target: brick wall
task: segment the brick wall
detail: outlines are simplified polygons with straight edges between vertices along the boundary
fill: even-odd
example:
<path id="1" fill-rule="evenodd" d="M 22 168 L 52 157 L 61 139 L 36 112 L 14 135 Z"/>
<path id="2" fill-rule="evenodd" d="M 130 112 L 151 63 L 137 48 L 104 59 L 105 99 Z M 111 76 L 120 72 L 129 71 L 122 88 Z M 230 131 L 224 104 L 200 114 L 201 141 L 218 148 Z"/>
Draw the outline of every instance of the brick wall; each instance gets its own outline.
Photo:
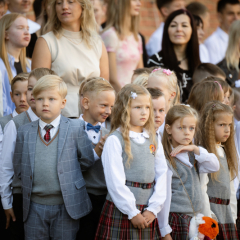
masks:
<path id="1" fill-rule="evenodd" d="M 142 0 L 141 20 L 140 23 L 140 32 L 145 36 L 147 41 L 151 35 L 159 26 L 162 20 L 158 10 L 155 3 L 155 0 Z M 206 0 L 197 1 L 199 0 L 196 1 L 203 3 L 208 7 L 210 14 L 210 22 L 209 29 L 205 29 L 205 35 L 206 37 L 210 35 L 215 30 L 218 25 L 218 22 L 216 12 L 216 5 L 218 1 L 219 0 L 210 0 L 212 1 Z M 187 4 L 193 1 L 194 0 L 186 0 Z"/>

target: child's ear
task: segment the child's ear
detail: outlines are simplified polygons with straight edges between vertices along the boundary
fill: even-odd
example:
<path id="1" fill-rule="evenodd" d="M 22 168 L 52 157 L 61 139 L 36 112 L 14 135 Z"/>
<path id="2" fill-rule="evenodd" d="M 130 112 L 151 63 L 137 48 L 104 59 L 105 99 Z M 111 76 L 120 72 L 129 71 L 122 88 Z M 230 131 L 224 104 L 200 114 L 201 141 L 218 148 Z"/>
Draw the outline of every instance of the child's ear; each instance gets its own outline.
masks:
<path id="1" fill-rule="evenodd" d="M 83 97 L 82 100 L 82 106 L 85 110 L 89 109 L 89 99 L 87 97 Z"/>
<path id="2" fill-rule="evenodd" d="M 10 92 L 10 96 L 13 103 L 14 102 L 13 99 L 13 94 L 14 93 Z"/>
<path id="3" fill-rule="evenodd" d="M 233 111 L 235 111 L 236 107 L 236 105 L 233 105 L 232 108 Z"/>
<path id="4" fill-rule="evenodd" d="M 62 104 L 61 108 L 62 110 L 65 106 L 67 101 L 64 97 L 64 99 L 62 99 Z"/>
<path id="5" fill-rule="evenodd" d="M 170 96 L 170 100 L 173 100 L 175 98 L 176 94 L 176 92 L 172 92 Z"/>
<path id="6" fill-rule="evenodd" d="M 5 39 L 8 40 L 9 40 L 8 32 L 6 30 L 5 32 Z"/>
<path id="7" fill-rule="evenodd" d="M 166 123 L 165 128 L 168 134 L 171 134 L 171 127 L 167 124 Z"/>

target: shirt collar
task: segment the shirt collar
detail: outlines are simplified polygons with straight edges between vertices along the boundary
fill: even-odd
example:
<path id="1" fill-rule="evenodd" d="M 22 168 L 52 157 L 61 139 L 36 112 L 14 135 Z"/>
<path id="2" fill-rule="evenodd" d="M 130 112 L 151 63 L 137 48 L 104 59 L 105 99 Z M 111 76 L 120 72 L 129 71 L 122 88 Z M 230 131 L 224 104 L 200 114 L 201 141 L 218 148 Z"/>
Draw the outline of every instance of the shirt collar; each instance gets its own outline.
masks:
<path id="1" fill-rule="evenodd" d="M 60 124 L 61 115 L 60 115 L 50 123 L 54 128 L 57 128 Z M 50 124 L 46 123 L 40 119 L 39 120 L 39 125 L 41 129 L 44 129 L 45 126 Z"/>
<path id="2" fill-rule="evenodd" d="M 12 117 L 14 117 L 18 115 L 18 114 L 14 108 L 13 114 L 12 112 Z"/>
<path id="3" fill-rule="evenodd" d="M 226 42 L 228 42 L 229 37 L 227 33 L 223 31 L 219 26 L 217 29 L 217 32 L 220 37 L 221 38 Z"/>
<path id="4" fill-rule="evenodd" d="M 85 123 L 85 129 L 86 127 L 88 123 L 88 122 L 85 121 L 82 116 L 84 115 L 82 113 L 79 118 L 79 119 L 84 121 Z M 97 125 L 103 126 L 102 125 L 99 121 L 98 124 Z"/>
<path id="5" fill-rule="evenodd" d="M 10 63 L 10 64 L 13 68 L 15 62 L 15 58 L 13 56 L 8 53 L 7 52 L 8 56 L 8 59 Z"/>
<path id="6" fill-rule="evenodd" d="M 39 119 L 39 118 L 32 110 L 30 106 L 28 110 L 27 109 L 27 113 L 28 113 L 31 120 L 31 121 L 35 121 Z"/>
<path id="7" fill-rule="evenodd" d="M 144 128 L 142 133 L 138 133 L 133 131 L 129 131 L 129 137 L 133 139 L 140 138 L 142 137 L 149 138 L 149 135 L 147 130 L 145 129 Z"/>

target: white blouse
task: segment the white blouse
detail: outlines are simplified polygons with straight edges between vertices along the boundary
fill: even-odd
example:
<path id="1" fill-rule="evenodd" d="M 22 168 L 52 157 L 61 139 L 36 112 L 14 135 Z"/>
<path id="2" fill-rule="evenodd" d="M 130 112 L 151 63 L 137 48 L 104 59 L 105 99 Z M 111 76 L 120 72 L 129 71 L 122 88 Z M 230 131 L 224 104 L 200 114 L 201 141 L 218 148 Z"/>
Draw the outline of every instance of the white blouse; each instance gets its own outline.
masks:
<path id="1" fill-rule="evenodd" d="M 173 171 L 168 167 L 167 178 L 167 197 L 162 210 L 158 214 L 158 221 L 161 234 L 162 237 L 164 237 L 172 231 L 171 227 L 168 223 L 170 209 L 172 193 L 171 188 Z M 199 173 L 210 173 L 218 171 L 220 166 L 217 158 L 214 154 L 210 153 L 205 149 L 201 147 L 199 147 L 200 152 L 200 156 L 195 154 L 194 153 L 196 161 L 198 161 Z M 193 166 L 189 161 L 189 157 L 187 152 L 184 153 L 180 153 L 175 157 L 183 163 L 192 168 Z"/>
<path id="2" fill-rule="evenodd" d="M 124 214 L 128 215 L 129 220 L 141 212 L 136 208 L 136 200 L 133 194 L 130 190 L 125 184 L 126 179 L 123 162 L 122 155 L 123 151 L 122 146 L 119 140 L 116 136 L 112 135 L 107 138 L 105 143 L 102 155 L 102 162 L 108 191 L 114 203 L 119 210 Z M 164 154 L 163 148 L 161 143 L 158 139 L 158 145 L 155 157 L 155 181 L 154 192 L 149 200 L 147 210 L 152 212 L 156 216 L 159 211 L 163 208 L 163 205 L 166 199 L 166 184 L 167 186 L 166 177 L 166 173 L 168 168 Z M 149 136 L 147 131 L 144 129 L 142 133 L 138 133 L 131 131 L 129 133 L 129 137 L 138 143 L 144 143 Z"/>

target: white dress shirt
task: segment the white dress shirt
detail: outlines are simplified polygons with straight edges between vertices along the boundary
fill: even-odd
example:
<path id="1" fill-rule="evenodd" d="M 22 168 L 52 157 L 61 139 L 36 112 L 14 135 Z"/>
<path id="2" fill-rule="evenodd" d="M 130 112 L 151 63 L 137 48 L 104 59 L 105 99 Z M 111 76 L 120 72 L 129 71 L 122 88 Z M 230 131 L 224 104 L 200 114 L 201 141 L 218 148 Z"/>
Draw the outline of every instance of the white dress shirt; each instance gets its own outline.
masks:
<path id="1" fill-rule="evenodd" d="M 161 234 L 162 238 L 163 237 L 170 233 L 172 230 L 168 222 L 170 209 L 172 193 L 171 189 L 172 177 L 173 173 L 171 169 L 168 167 L 167 178 L 167 196 L 166 200 L 164 204 L 164 208 L 158 214 L 158 221 Z M 209 173 L 213 172 L 218 171 L 220 166 L 217 158 L 214 154 L 210 153 L 205 149 L 201 147 L 199 147 L 200 152 L 200 156 L 195 154 L 195 158 L 198 163 L 199 173 Z M 183 153 L 181 153 L 177 154 L 176 158 L 183 163 L 188 166 L 192 168 L 194 166 L 189 162 L 189 157 L 187 152 Z"/>
<path id="2" fill-rule="evenodd" d="M 11 185 L 13 178 L 14 173 L 13 164 L 13 158 L 15 149 L 17 134 L 17 130 L 14 122 L 12 120 L 5 126 L 3 139 L 2 144 L 2 163 L 0 166 L 0 185 L 2 201 L 3 209 L 8 209 L 12 208 L 12 194 Z M 35 114 L 30 107 L 27 111 L 28 114 L 32 122 L 38 120 L 38 118 Z"/>
<path id="3" fill-rule="evenodd" d="M 208 50 L 204 44 L 200 44 L 199 47 L 200 61 L 203 63 L 208 63 L 210 62 L 210 58 L 209 55 Z"/>
<path id="4" fill-rule="evenodd" d="M 210 61 L 210 63 L 215 64 L 219 63 L 221 61 L 225 58 L 225 54 L 227 49 L 229 36 L 228 35 L 227 33 L 223 31 L 219 26 L 216 31 L 209 37 L 206 39 L 205 43 L 204 43 L 208 50 Z"/>
<path id="5" fill-rule="evenodd" d="M 42 138 L 43 140 L 44 138 L 45 133 L 46 135 L 46 130 L 44 129 L 46 125 L 51 125 L 54 127 L 50 129 L 50 139 L 54 139 L 53 138 L 57 132 L 59 128 L 61 116 L 60 114 L 57 118 L 50 123 L 48 123 L 50 124 L 46 123 L 40 119 L 39 120 L 39 125 Z"/>
<path id="6" fill-rule="evenodd" d="M 108 191 L 114 203 L 119 210 L 124 214 L 128 215 L 129 220 L 141 212 L 136 208 L 136 200 L 133 194 L 130 190 L 125 184 L 126 179 L 123 162 L 122 155 L 123 151 L 122 146 L 119 140 L 116 136 L 112 135 L 107 138 L 107 139 L 103 149 L 102 158 L 102 162 Z M 155 157 L 155 183 L 153 195 L 149 198 L 148 206 L 146 209 L 150 211 L 156 216 L 159 211 L 163 208 L 163 205 L 166 199 L 166 184 L 167 186 L 166 178 L 167 166 L 161 142 L 158 141 L 158 146 Z M 142 133 L 138 133 L 131 131 L 129 133 L 129 137 L 134 141 L 138 143 L 144 143 L 149 136 L 145 129 Z"/>
<path id="7" fill-rule="evenodd" d="M 29 19 L 27 19 L 29 28 L 29 33 L 32 34 L 36 32 L 41 28 L 40 24 L 37 23 Z M 10 14 L 11 13 L 8 9 L 7 12 L 4 14 Z"/>
<path id="8" fill-rule="evenodd" d="M 148 42 L 146 46 L 147 53 L 150 58 L 153 54 L 154 54 L 160 51 L 161 51 L 162 47 L 162 42 L 164 27 L 164 22 L 162 22 L 157 30 L 153 33 Z"/>
<path id="9" fill-rule="evenodd" d="M 87 130 L 87 126 L 88 122 L 85 121 L 82 116 L 84 115 L 82 113 L 79 118 L 79 119 L 84 121 L 85 123 L 85 131 L 87 134 L 90 141 L 95 145 L 100 141 L 101 133 L 101 132 L 100 130 L 97 134 L 93 129 L 90 129 L 88 132 Z M 100 159 L 98 155 L 96 153 L 94 149 L 93 150 L 95 162 L 96 161 Z M 102 126 L 102 125 L 99 121 L 98 125 Z"/>
<path id="10" fill-rule="evenodd" d="M 207 192 L 207 185 L 209 181 L 208 175 L 207 173 L 203 173 L 201 174 L 200 175 L 200 180 L 202 193 L 203 201 L 203 205 L 202 214 L 204 214 L 204 216 L 207 216 L 212 218 L 218 221 L 218 220 L 215 214 L 211 211 L 209 199 Z M 231 181 L 230 184 L 231 195 L 230 198 L 230 205 L 233 218 L 234 222 L 236 221 L 237 217 L 237 203 L 236 192 L 234 186 L 234 181 Z M 223 157 L 224 155 L 224 151 L 222 147 L 218 146 L 217 147 L 217 152 L 219 156 Z"/>

